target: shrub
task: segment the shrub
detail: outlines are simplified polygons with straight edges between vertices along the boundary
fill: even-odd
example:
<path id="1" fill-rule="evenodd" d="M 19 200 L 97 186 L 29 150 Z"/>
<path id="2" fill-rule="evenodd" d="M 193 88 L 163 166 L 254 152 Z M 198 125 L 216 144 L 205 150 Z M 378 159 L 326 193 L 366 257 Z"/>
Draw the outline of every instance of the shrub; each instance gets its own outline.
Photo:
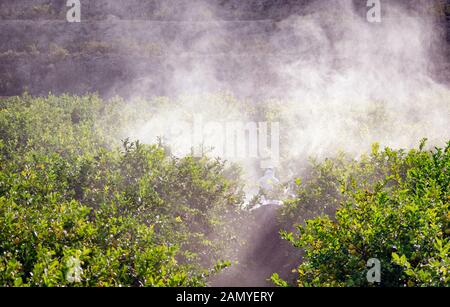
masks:
<path id="1" fill-rule="evenodd" d="M 112 101 L 116 106 L 107 106 L 96 96 L 67 96 L 38 98 L 26 95 L 0 101 L 0 286 L 205 286 L 208 276 L 229 265 L 224 259 L 232 259 L 235 254 L 233 247 L 237 244 L 236 227 L 224 222 L 232 220 L 238 224 L 245 214 L 239 206 L 243 198 L 238 170 L 219 160 L 212 160 L 206 157 L 174 157 L 160 145 L 147 145 L 126 140 L 120 145 L 117 139 L 123 121 L 114 120 L 115 112 L 105 112 L 105 108 L 120 109 L 121 100 Z"/>
<path id="2" fill-rule="evenodd" d="M 321 215 L 298 226 L 296 234 L 283 232 L 284 238 L 290 241 L 296 246 L 304 249 L 305 256 L 302 263 L 298 268 L 298 286 L 369 286 L 366 277 L 366 263 L 371 257 L 381 260 L 381 286 L 450 286 L 449 266 L 450 230 L 449 226 L 450 198 L 450 143 L 444 148 L 437 148 L 432 151 L 424 151 L 422 142 L 420 149 L 407 152 L 401 150 L 395 151 L 388 148 L 381 152 L 375 145 L 371 156 L 343 163 L 341 168 L 330 167 L 335 163 L 341 164 L 343 160 L 325 162 L 316 169 L 329 169 L 324 173 L 331 177 L 331 181 L 325 180 L 325 188 L 320 190 L 320 186 L 299 188 L 298 198 L 291 203 L 297 211 L 303 200 L 307 200 L 306 206 L 310 205 L 310 195 L 304 191 L 318 192 L 311 197 L 328 203 L 340 202 L 335 216 Z M 326 187 L 340 181 L 341 195 L 336 195 L 336 187 L 332 186 L 331 193 Z M 286 284 L 274 274 L 273 281 L 280 285 Z M 311 181 L 315 183 L 322 177 L 317 176 Z"/>

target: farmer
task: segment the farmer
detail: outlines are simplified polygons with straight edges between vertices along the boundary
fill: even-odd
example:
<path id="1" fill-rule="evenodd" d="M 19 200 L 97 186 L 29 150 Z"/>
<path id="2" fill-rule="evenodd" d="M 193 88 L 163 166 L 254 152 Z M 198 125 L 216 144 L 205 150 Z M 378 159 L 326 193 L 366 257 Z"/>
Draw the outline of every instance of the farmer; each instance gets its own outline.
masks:
<path id="1" fill-rule="evenodd" d="M 278 205 L 281 203 L 279 200 L 275 200 L 275 195 L 279 185 L 279 181 L 275 176 L 275 172 L 273 168 L 268 168 L 265 172 L 264 176 L 258 180 L 262 196 L 262 205 Z"/>

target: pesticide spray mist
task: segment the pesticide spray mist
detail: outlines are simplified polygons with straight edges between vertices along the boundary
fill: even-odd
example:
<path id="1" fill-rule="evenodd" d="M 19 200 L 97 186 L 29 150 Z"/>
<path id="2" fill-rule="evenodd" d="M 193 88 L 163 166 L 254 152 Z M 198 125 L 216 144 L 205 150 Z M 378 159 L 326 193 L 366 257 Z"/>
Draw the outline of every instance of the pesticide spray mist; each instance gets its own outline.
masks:
<path id="1" fill-rule="evenodd" d="M 369 22 L 367 1 L 307 1 L 300 13 L 280 20 L 234 21 L 225 22 L 219 19 L 221 6 L 197 1 L 177 17 L 180 32 L 174 35 L 166 47 L 170 51 L 163 61 L 167 70 L 163 72 L 165 81 L 161 86 L 178 101 L 146 115 L 145 123 L 128 127 L 126 134 L 151 143 L 161 136 L 181 155 L 198 146 L 214 149 L 211 154 L 241 163 L 250 182 L 261 174 L 261 165 L 252 160 L 247 147 L 247 155 L 226 154 L 234 151 L 226 147 L 226 123 L 241 123 L 246 130 L 253 123 L 270 122 L 279 124 L 279 161 L 305 161 L 310 155 L 322 158 L 343 150 L 356 156 L 368 150 L 373 142 L 379 142 L 384 146 L 408 148 L 416 146 L 421 138 L 428 137 L 430 145 L 440 145 L 449 139 L 450 91 L 438 72 L 442 65 L 446 65 L 445 53 L 447 49 L 443 28 L 437 23 L 438 17 L 432 3 L 427 1 L 392 2 L 381 1 L 380 22 Z M 134 96 L 151 96 L 145 85 L 152 83 L 152 75 L 132 85 Z M 202 120 L 202 137 L 195 137 L 195 118 Z M 281 176 L 298 171 L 284 169 L 289 163 L 277 163 Z M 258 158 L 262 158 L 264 149 L 258 144 Z M 247 144 L 252 134 L 245 130 Z M 159 26 L 169 28 L 170 22 Z"/>
<path id="2" fill-rule="evenodd" d="M 164 58 L 164 91 L 175 97 L 174 101 L 144 116 L 144 123 L 130 125 L 125 134 L 152 143 L 160 136 L 181 156 L 196 148 L 211 148 L 211 155 L 238 162 L 244 168 L 249 198 L 256 190 L 255 182 L 263 173 L 259 159 L 270 157 L 283 182 L 302 174 L 300 170 L 310 156 L 321 158 L 333 155 L 342 150 L 356 157 L 368 150 L 373 142 L 396 148 L 415 148 L 423 137 L 429 138 L 429 146 L 442 145 L 450 138 L 450 89 L 441 74 L 443 65 L 447 65 L 445 33 L 439 23 L 432 1 L 381 1 L 381 22 L 369 22 L 367 18 L 367 1 L 306 1 L 300 13 L 279 20 L 235 21 L 224 22 L 218 18 L 222 7 L 195 1 L 189 9 L 178 16 L 178 32 L 166 47 L 172 51 Z M 258 156 L 250 156 L 251 149 L 247 148 L 246 155 L 227 155 L 226 123 L 242 123 L 246 142 L 255 137 L 250 128 L 262 123 L 278 124 L 279 139 L 270 141 L 274 145 L 278 140 L 279 150 L 275 159 L 272 145 L 270 155 L 265 155 L 257 142 Z M 132 90 L 138 96 L 148 96 L 145 85 L 153 83 L 150 75 L 134 84 Z M 198 127 L 195 123 L 199 118 L 203 120 L 200 139 L 196 135 Z"/>

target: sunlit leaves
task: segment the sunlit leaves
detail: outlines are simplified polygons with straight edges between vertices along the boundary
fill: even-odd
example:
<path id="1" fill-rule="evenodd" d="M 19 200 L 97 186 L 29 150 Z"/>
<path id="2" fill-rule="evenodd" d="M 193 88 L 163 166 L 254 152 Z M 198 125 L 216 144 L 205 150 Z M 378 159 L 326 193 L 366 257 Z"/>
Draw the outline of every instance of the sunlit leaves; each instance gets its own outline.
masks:
<path id="1" fill-rule="evenodd" d="M 237 253 L 228 242 L 236 239 L 235 226 L 223 223 L 228 219 L 236 221 L 242 218 L 238 205 L 242 199 L 239 174 L 222 161 L 188 156 L 180 159 L 172 156 L 162 145 L 146 145 L 126 139 L 121 145 L 119 136 L 127 124 L 123 108 L 131 108 L 118 98 L 106 103 L 94 95 L 78 97 L 66 95 L 35 98 L 26 96 L 2 100 L 0 122 L 0 285 L 8 286 L 197 286 L 205 284 L 209 275 L 229 265 L 216 260 L 230 258 Z"/>
<path id="2" fill-rule="evenodd" d="M 355 161 L 326 161 L 322 164 L 315 165 L 315 170 L 294 201 L 300 209 L 303 206 L 309 207 L 317 215 L 321 215 L 323 203 L 331 203 L 338 200 L 340 204 L 335 215 L 328 217 L 317 217 L 299 226 L 297 234 L 283 233 L 284 237 L 305 251 L 305 260 L 298 269 L 298 284 L 302 286 L 368 286 L 365 276 L 367 259 L 378 258 L 382 264 L 381 286 L 450 286 L 449 269 L 449 252 L 450 246 L 448 213 L 450 208 L 449 196 L 450 162 L 450 144 L 445 148 L 437 148 L 430 152 L 423 150 L 425 141 L 422 141 L 419 150 L 397 151 L 387 148 L 381 152 L 378 145 L 373 146 L 371 156 Z M 330 179 L 341 182 L 342 186 L 340 193 L 326 194 L 324 188 L 328 189 L 331 184 L 319 180 L 325 169 Z M 288 207 L 283 210 L 296 210 L 299 214 L 297 218 L 303 217 L 299 209 Z M 314 202 L 320 198 L 321 203 Z M 311 204 L 318 204 L 316 208 Z"/>

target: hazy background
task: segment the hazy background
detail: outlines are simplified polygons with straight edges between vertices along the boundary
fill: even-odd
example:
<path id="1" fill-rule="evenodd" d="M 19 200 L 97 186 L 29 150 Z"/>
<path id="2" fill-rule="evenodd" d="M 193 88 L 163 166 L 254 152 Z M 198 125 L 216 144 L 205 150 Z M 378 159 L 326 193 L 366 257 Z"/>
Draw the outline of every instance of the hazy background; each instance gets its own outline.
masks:
<path id="1" fill-rule="evenodd" d="M 201 116 L 207 122 L 222 124 L 233 122 L 278 122 L 280 126 L 280 147 L 281 163 L 276 166 L 277 175 L 284 183 L 300 175 L 310 156 L 322 158 L 335 155 L 340 149 L 356 156 L 368 150 L 373 142 L 396 147 L 416 147 L 423 136 L 429 138 L 429 146 L 440 145 L 450 139 L 450 96 L 449 83 L 450 0 L 402 1 L 382 0 L 382 23 L 368 23 L 366 1 L 290 0 L 135 0 L 125 1 L 81 0 L 81 23 L 68 23 L 65 18 L 67 10 L 64 0 L 0 0 L 0 96 L 19 95 L 26 91 L 33 95 L 72 93 L 79 95 L 95 91 L 106 100 L 117 95 L 127 100 L 129 108 L 123 110 L 123 116 L 129 118 L 121 136 L 153 143 L 160 137 L 177 153 L 178 149 L 199 146 L 214 147 L 223 136 L 221 132 L 209 132 L 201 144 L 195 144 L 192 138 L 194 116 Z M 253 286 L 263 283 L 271 273 L 279 271 L 280 264 L 294 267 L 267 248 L 267 241 L 279 241 L 276 227 L 270 224 L 275 220 L 275 211 L 260 217 L 262 229 L 254 229 L 253 244 L 244 251 L 244 258 L 262 257 L 269 259 L 258 266 L 241 272 Z M 263 175 L 259 159 L 234 158 L 243 168 L 249 197 L 257 192 L 257 179 Z M 236 285 L 242 279 L 233 277 L 219 281 L 227 285 Z"/>
<path id="2" fill-rule="evenodd" d="M 356 155 L 367 150 L 372 142 L 398 147 L 415 147 L 421 137 L 428 137 L 431 144 L 439 144 L 449 139 L 450 98 L 449 91 L 449 28 L 450 5 L 448 1 L 382 1 L 382 23 L 368 23 L 366 0 L 319 1 L 307 0 L 188 0 L 81 1 L 81 23 L 69 23 L 64 19 L 68 8 L 63 0 L 54 1 L 2 0 L 0 4 L 0 96 L 18 95 L 25 90 L 34 95 L 98 92 L 105 99 L 118 95 L 130 101 L 167 95 L 173 102 L 153 111 L 141 111 L 140 121 L 132 121 L 123 134 L 152 143 L 161 135 L 174 146 L 198 146 L 178 131 L 190 131 L 194 115 L 204 116 L 205 122 L 256 121 L 276 121 L 280 123 L 280 142 L 283 165 L 278 166 L 281 175 L 286 177 L 295 172 L 293 165 L 311 155 L 322 157 L 333 154 L 341 149 Z M 249 174 L 260 175 L 256 161 L 240 159 Z M 219 139 L 220 135 L 210 135 L 209 140 Z M 204 145 L 212 147 L 218 145 L 213 143 Z"/>
<path id="3" fill-rule="evenodd" d="M 372 68 L 382 59 L 387 66 L 396 61 L 403 51 L 409 53 L 404 63 L 414 57 L 415 65 L 420 58 L 438 67 L 429 67 L 435 78 L 448 81 L 448 44 L 438 44 L 434 37 L 440 35 L 444 42 L 448 31 L 446 0 L 432 1 L 381 1 L 383 9 L 383 24 L 368 24 L 366 18 L 366 0 L 351 1 L 273 0 L 133 0 L 124 2 L 111 0 L 82 0 L 82 23 L 67 23 L 65 17 L 67 10 L 64 0 L 1 0 L 0 4 L 1 78 L 0 95 L 16 95 L 27 89 L 34 94 L 70 92 L 81 94 L 96 91 L 105 97 L 117 94 L 124 96 L 143 95 L 176 95 L 181 92 L 231 90 L 234 95 L 258 98 L 262 96 L 285 96 L 292 92 L 292 85 L 285 82 L 294 75 L 294 81 L 312 82 L 324 73 L 319 69 L 315 75 L 302 75 L 310 66 L 319 64 L 337 72 L 348 67 L 345 59 L 362 70 L 367 69 L 356 64 L 366 62 L 368 57 L 379 54 Z M 423 58 L 423 52 L 430 46 L 434 53 L 442 52 L 441 57 Z M 300 69 L 299 62 L 308 66 Z M 417 44 L 424 44 L 416 51 Z"/>

